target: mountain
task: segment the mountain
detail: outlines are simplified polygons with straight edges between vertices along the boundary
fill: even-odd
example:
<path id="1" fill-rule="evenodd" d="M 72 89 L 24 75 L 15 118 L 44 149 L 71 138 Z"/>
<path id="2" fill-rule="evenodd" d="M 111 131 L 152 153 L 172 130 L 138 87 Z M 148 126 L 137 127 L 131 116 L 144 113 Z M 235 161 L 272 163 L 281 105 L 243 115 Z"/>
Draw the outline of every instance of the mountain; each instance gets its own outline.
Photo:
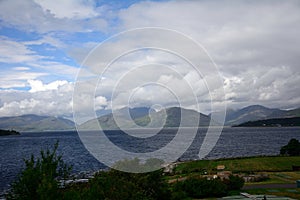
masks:
<path id="1" fill-rule="evenodd" d="M 112 113 L 112 110 L 110 109 L 105 110 L 107 109 L 102 109 L 100 110 L 96 110 L 96 116 L 99 117 Z"/>
<path id="2" fill-rule="evenodd" d="M 209 116 L 200 113 L 196 111 L 177 107 L 168 108 L 164 111 L 156 111 L 146 107 L 141 107 L 137 108 L 123 108 L 114 112 L 114 114 L 108 114 L 95 119 L 90 120 L 80 125 L 80 128 L 86 130 L 97 130 L 100 123 L 102 129 L 107 129 L 105 130 L 114 129 L 120 129 L 117 127 L 121 127 L 124 129 L 137 128 L 146 126 L 150 128 L 155 128 L 163 126 L 166 127 L 180 127 L 178 126 L 186 127 L 190 127 L 195 126 L 196 123 L 199 126 L 208 126 L 211 120 Z M 212 121 L 211 124 L 214 125 L 218 125 L 216 122 Z M 184 116 L 182 120 L 180 116 Z M 200 121 L 196 120 L 200 118 Z"/>
<path id="3" fill-rule="evenodd" d="M 264 120 L 251 121 L 247 122 L 241 124 L 236 126 L 237 127 L 283 127 L 281 126 L 285 127 L 300 126 L 300 117 L 292 117 L 290 118 L 276 118 Z"/>
<path id="4" fill-rule="evenodd" d="M 231 113 L 228 115 L 226 115 L 226 124 L 229 125 L 240 124 L 244 122 L 262 119 L 266 119 L 272 116 L 278 116 L 278 117 L 283 115 L 284 111 L 283 111 L 279 109 L 271 109 L 263 106 L 257 105 L 253 105 L 241 109 Z"/>
<path id="5" fill-rule="evenodd" d="M 226 115 L 225 121 L 225 125 L 231 126 L 232 125 L 238 125 L 249 121 L 253 121 L 269 119 L 278 118 L 284 118 L 299 117 L 300 115 L 300 108 L 291 110 L 283 110 L 275 108 L 269 108 L 259 105 L 253 105 L 237 110 L 228 109 Z M 214 113 L 216 116 L 214 120 L 218 121 L 218 113 Z"/>
<path id="6" fill-rule="evenodd" d="M 25 115 L 13 117 L 0 117 L 0 129 L 4 129 L 20 131 L 37 131 L 58 130 L 71 130 L 75 129 L 75 125 L 74 122 L 70 121 L 70 120 L 58 117 L 46 116 L 42 116 L 30 114 L 29 115 Z"/>

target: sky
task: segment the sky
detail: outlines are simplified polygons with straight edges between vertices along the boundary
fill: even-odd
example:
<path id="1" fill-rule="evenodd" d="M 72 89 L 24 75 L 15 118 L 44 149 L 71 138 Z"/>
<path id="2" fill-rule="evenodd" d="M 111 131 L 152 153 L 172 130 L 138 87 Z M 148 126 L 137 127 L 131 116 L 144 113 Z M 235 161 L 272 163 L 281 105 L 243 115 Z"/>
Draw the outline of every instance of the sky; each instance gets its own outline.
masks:
<path id="1" fill-rule="evenodd" d="M 126 106 L 175 106 L 179 105 L 206 113 L 216 111 L 223 106 L 236 109 L 255 104 L 274 108 L 289 109 L 300 107 L 300 68 L 299 64 L 300 54 L 300 0 L 223 0 L 196 0 L 144 1 L 132 0 L 128 1 L 80 0 L 64 0 L 60 1 L 40 0 L 0 0 L 0 116 L 16 116 L 26 114 L 33 114 L 72 117 L 74 104 L 78 112 L 83 112 L 82 117 L 87 119 L 90 114 L 83 114 L 91 105 L 98 111 Z M 143 49 L 124 55 L 109 66 L 102 66 L 102 57 L 115 59 L 125 47 L 135 48 L 150 41 L 155 45 L 167 44 L 185 52 L 186 57 L 195 58 L 199 56 L 193 47 L 187 45 L 188 41 L 178 39 L 180 35 L 198 44 L 217 67 L 211 68 L 204 62 L 199 75 L 183 58 L 167 50 L 151 49 Z M 75 90 L 82 79 L 86 80 L 83 87 L 91 89 Z M 80 93 L 79 102 L 73 102 L 74 90 Z M 175 34 L 170 37 L 163 35 L 165 31 Z M 157 27 L 158 32 L 144 27 Z M 86 90 L 94 93 L 85 94 Z M 193 95 L 198 99 L 195 103 Z M 148 30 L 139 32 L 134 30 Z M 222 84 L 216 83 L 219 79 Z"/>

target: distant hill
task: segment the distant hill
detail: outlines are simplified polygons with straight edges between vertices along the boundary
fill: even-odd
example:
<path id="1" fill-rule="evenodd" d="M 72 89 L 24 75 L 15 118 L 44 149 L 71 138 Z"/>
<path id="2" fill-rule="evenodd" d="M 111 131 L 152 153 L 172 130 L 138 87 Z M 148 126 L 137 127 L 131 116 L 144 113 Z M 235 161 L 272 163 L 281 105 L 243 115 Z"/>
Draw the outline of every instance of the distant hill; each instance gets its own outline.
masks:
<path id="1" fill-rule="evenodd" d="M 285 127 L 300 126 L 300 117 L 294 117 L 290 118 L 278 118 L 263 120 L 252 121 L 246 122 L 236 126 L 234 127 L 282 127 L 280 126 Z"/>
<path id="2" fill-rule="evenodd" d="M 58 117 L 46 116 L 42 116 L 30 114 L 31 115 L 26 115 L 11 117 L 0 117 L 0 129 L 4 129 L 20 131 L 38 131 L 57 130 L 71 130 L 75 129 L 75 125 L 74 122 L 70 121 L 70 120 Z"/>
<path id="3" fill-rule="evenodd" d="M 11 135 L 20 135 L 20 133 L 16 131 L 12 130 L 4 130 L 0 129 L 0 136 Z"/>
<path id="4" fill-rule="evenodd" d="M 196 111 L 177 107 L 168 108 L 164 111 L 158 111 L 150 110 L 150 108 L 144 107 L 138 108 L 123 108 L 112 113 L 102 116 L 96 119 L 90 120 L 80 125 L 80 128 L 88 130 L 98 129 L 99 123 L 102 129 L 107 129 L 105 130 L 114 129 L 119 129 L 119 127 L 126 128 L 138 128 L 139 126 L 153 128 L 164 126 L 165 127 L 179 127 L 180 125 L 184 127 L 188 127 L 195 126 L 198 122 L 198 126 L 208 126 L 211 120 L 209 116 L 200 113 Z M 212 125 L 218 125 L 218 123 L 211 121 Z M 197 118 L 201 120 L 196 122 Z M 185 116 L 185 117 L 181 119 L 181 116 Z M 117 119 L 117 122 L 114 120 Z"/>
<path id="5" fill-rule="evenodd" d="M 235 110 L 229 109 L 227 113 L 226 112 L 225 125 L 229 126 L 234 125 L 238 125 L 249 121 L 253 121 L 269 119 L 278 118 L 283 118 L 300 117 L 300 108 L 291 110 L 283 110 L 275 108 L 269 108 L 259 105 L 253 105 L 241 109 Z M 213 113 L 217 116 L 214 120 L 218 121 L 218 113 Z"/>

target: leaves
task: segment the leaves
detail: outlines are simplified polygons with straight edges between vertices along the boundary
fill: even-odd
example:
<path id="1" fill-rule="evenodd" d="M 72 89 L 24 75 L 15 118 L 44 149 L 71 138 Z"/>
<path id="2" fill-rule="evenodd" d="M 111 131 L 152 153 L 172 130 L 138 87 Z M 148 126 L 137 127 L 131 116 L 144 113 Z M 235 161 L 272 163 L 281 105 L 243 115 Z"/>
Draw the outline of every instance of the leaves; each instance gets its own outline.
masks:
<path id="1" fill-rule="evenodd" d="M 298 140 L 293 138 L 293 139 L 290 140 L 287 145 L 283 146 L 280 150 L 280 154 L 283 155 L 295 156 L 299 156 L 300 154 L 300 144 Z"/>
<path id="2" fill-rule="evenodd" d="M 64 163 L 61 155 L 57 155 L 58 142 L 56 142 L 52 151 L 48 149 L 45 151 L 41 150 L 40 155 L 42 157 L 35 160 L 33 154 L 29 160 L 24 160 L 25 164 L 25 169 L 21 173 L 17 181 L 13 183 L 12 188 L 12 192 L 8 195 L 8 199 L 18 199 L 22 200 L 41 199 L 55 199 L 59 197 L 59 184 L 58 179 L 64 179 L 68 177 L 71 169 L 71 167 Z"/>

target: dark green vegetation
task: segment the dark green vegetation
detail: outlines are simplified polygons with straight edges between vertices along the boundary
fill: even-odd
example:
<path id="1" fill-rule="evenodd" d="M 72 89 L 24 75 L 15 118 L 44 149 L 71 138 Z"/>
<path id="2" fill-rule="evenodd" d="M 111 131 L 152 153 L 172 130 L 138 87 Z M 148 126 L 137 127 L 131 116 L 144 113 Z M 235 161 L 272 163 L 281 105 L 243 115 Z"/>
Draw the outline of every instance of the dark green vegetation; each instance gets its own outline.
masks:
<path id="1" fill-rule="evenodd" d="M 53 150 L 51 152 L 48 148 L 46 151 L 41 150 L 40 154 L 41 158 L 35 159 L 33 154 L 29 160 L 25 160 L 25 168 L 20 175 L 17 181 L 12 184 L 12 189 L 11 193 L 7 197 L 7 199 L 20 199 L 24 200 L 39 199 L 59 199 L 60 195 L 59 185 L 58 178 L 62 179 L 66 179 L 69 175 L 71 167 L 67 166 L 62 159 L 62 157 L 57 155 L 56 152 L 58 147 L 58 143 L 56 143 Z"/>
<path id="2" fill-rule="evenodd" d="M 183 181 L 177 182 L 173 185 L 172 189 L 173 193 L 172 195 L 174 200 L 175 199 L 181 200 L 179 199 L 195 198 L 219 197 L 225 196 L 229 194 L 229 192 L 235 191 L 239 191 L 243 186 L 244 185 L 244 181 L 243 179 L 236 176 L 230 176 L 229 179 L 226 179 L 222 181 L 221 179 L 215 179 L 209 180 L 205 178 L 195 177 L 190 177 Z"/>
<path id="3" fill-rule="evenodd" d="M 130 173 L 118 171 L 113 169 L 96 173 L 95 176 L 86 183 L 81 182 L 66 185 L 60 184 L 59 180 L 66 180 L 71 169 L 62 161 L 61 156 L 57 156 L 56 152 L 58 144 L 56 144 L 53 150 L 41 151 L 41 158 L 36 159 L 32 156 L 30 160 L 25 160 L 25 168 L 19 177 L 17 181 L 13 184 L 11 193 L 6 197 L 9 199 L 73 199 L 77 200 L 86 199 L 148 199 L 146 200 L 165 199 L 175 200 L 178 199 L 188 199 L 218 197 L 239 193 L 244 184 L 242 177 L 261 173 L 266 174 L 268 178 L 260 179 L 255 183 L 246 183 L 252 186 L 256 184 L 268 186 L 274 184 L 295 184 L 295 181 L 300 179 L 300 172 L 294 171 L 293 166 L 300 166 L 300 156 L 283 156 L 257 157 L 240 158 L 213 160 L 203 160 L 180 163 L 177 165 L 171 174 L 166 174 L 161 170 L 145 173 Z M 133 160 L 127 160 L 116 163 L 116 167 L 123 169 L 127 167 L 143 168 L 156 166 L 161 164 L 158 160 L 154 159 L 148 160 L 145 164 L 141 164 L 137 158 Z M 281 150 L 284 155 L 294 155 L 296 150 L 296 154 L 299 155 L 299 148 L 300 144 L 298 140 L 293 139 L 285 146 L 283 146 Z M 251 193 L 274 194 L 274 190 L 271 192 L 266 189 L 244 189 L 244 191 Z M 296 198 L 300 197 L 295 189 L 296 193 L 290 193 L 286 190 L 279 189 L 279 194 Z M 217 166 L 224 166 L 224 170 L 230 174 L 227 178 L 221 175 L 216 178 L 212 178 L 217 174 L 223 170 L 217 170 Z"/>
<path id="4" fill-rule="evenodd" d="M 300 156 L 300 144 L 298 140 L 296 139 L 291 139 L 288 143 L 288 144 L 282 147 L 280 151 L 280 154 L 283 155 L 296 156 Z"/>
<path id="5" fill-rule="evenodd" d="M 291 118 L 281 118 L 269 119 L 265 120 L 251 121 L 244 123 L 241 124 L 236 126 L 237 127 L 276 127 L 281 126 L 285 127 L 296 126 L 300 126 L 300 117 L 293 117 Z"/>
<path id="6" fill-rule="evenodd" d="M 16 131 L 12 130 L 4 130 L 0 129 L 0 136 L 11 135 L 20 135 L 20 133 Z"/>
<path id="7" fill-rule="evenodd" d="M 89 199 L 93 200 L 110 199 L 139 200 L 143 199 L 147 200 L 182 199 L 188 199 L 197 197 L 214 197 L 227 195 L 231 190 L 238 190 L 243 186 L 243 182 L 240 178 L 232 176 L 227 180 L 222 181 L 219 179 L 209 180 L 199 177 L 193 176 L 189 177 L 184 181 L 175 182 L 171 184 L 168 183 L 162 170 L 145 173 L 128 173 L 115 170 L 104 171 L 96 173 L 94 178 L 90 179 L 88 183 L 75 183 L 61 186 L 59 180 L 66 180 L 71 169 L 62 161 L 61 156 L 56 155 L 58 144 L 56 144 L 52 150 L 41 151 L 41 158 L 36 159 L 32 156 L 29 160 L 25 160 L 25 168 L 20 175 L 18 179 L 12 186 L 12 191 L 7 196 L 8 200 L 17 199 L 27 200 L 32 199 L 61 199 L 84 200 Z M 124 161 L 125 163 L 118 163 L 126 166 L 141 165 L 137 159 L 130 161 Z M 147 163 L 153 163 L 157 164 L 157 160 L 151 160 Z"/>
<path id="8" fill-rule="evenodd" d="M 106 172 L 99 172 L 87 183 L 78 184 L 69 186 L 61 190 L 62 195 L 62 199 L 88 199 L 92 200 L 99 199 L 99 200 L 106 199 L 124 199 L 124 200 L 128 199 L 136 200 L 145 199 L 149 200 L 153 199 L 170 199 L 170 194 L 169 185 L 163 180 L 162 171 L 160 170 L 154 172 L 148 173 L 128 173 L 115 170 L 110 170 Z"/>
<path id="9" fill-rule="evenodd" d="M 0 128 L 5 129 L 12 129 L 20 132 L 25 131 L 39 131 L 58 130 L 74 130 L 75 128 L 74 122 L 71 121 L 63 118 L 57 117 L 44 116 L 32 115 L 21 115 L 23 116 L 11 117 L 0 117 Z"/>

